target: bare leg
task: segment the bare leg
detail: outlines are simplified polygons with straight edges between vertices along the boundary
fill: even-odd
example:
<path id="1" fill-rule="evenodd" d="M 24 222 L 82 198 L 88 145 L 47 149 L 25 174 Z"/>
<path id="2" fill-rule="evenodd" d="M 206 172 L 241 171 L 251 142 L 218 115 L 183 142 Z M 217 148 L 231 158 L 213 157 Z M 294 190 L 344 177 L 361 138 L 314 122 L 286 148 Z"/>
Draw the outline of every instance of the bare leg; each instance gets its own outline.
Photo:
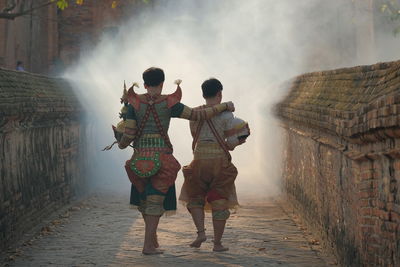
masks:
<path id="1" fill-rule="evenodd" d="M 159 248 L 158 237 L 157 239 L 157 235 L 155 232 L 155 235 L 153 237 L 153 243 L 155 248 Z M 142 216 L 146 224 L 146 215 L 142 213 Z"/>
<path id="2" fill-rule="evenodd" d="M 205 218 L 204 209 L 202 208 L 191 208 L 190 211 L 191 214 L 195 225 L 197 229 L 197 233 L 198 235 L 196 239 L 189 245 L 192 247 L 194 247 L 199 248 L 204 241 L 206 241 L 205 229 L 204 226 L 204 216 Z"/>
<path id="3" fill-rule="evenodd" d="M 143 254 L 148 255 L 161 254 L 162 252 L 157 249 L 156 248 L 154 244 L 154 237 L 156 234 L 157 229 L 160 217 L 161 216 L 145 215 L 145 237 L 144 244 L 142 252 Z"/>
<path id="4" fill-rule="evenodd" d="M 213 251 L 217 252 L 221 252 L 229 250 L 229 248 L 223 246 L 221 242 L 222 236 L 223 235 L 226 222 L 226 220 L 213 220 L 214 236 L 214 244 Z"/>

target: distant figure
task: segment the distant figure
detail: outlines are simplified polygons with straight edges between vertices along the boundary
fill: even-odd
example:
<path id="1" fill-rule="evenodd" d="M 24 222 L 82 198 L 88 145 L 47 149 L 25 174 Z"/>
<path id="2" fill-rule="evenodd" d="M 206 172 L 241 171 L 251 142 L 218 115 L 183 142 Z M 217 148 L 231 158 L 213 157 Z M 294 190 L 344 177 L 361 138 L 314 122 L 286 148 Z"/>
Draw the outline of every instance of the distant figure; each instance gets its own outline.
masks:
<path id="1" fill-rule="evenodd" d="M 16 70 L 19 71 L 25 71 L 24 67 L 23 66 L 23 62 L 21 61 L 17 61 Z"/>
<path id="2" fill-rule="evenodd" d="M 50 66 L 49 73 L 50 76 L 61 76 L 65 70 L 65 65 L 62 59 L 57 57 L 58 58 L 55 58 Z"/>

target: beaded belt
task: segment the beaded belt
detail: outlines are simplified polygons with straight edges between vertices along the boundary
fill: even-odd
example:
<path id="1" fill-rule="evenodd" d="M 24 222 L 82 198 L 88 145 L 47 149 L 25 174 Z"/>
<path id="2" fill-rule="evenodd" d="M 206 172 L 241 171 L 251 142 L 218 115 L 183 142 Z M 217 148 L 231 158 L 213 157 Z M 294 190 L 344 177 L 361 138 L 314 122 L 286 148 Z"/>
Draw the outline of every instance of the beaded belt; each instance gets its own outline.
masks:
<path id="1" fill-rule="evenodd" d="M 165 142 L 165 140 L 158 134 L 144 134 L 144 135 L 140 137 L 137 141 L 135 145 L 135 150 L 142 152 L 161 152 L 165 153 L 172 152 Z"/>

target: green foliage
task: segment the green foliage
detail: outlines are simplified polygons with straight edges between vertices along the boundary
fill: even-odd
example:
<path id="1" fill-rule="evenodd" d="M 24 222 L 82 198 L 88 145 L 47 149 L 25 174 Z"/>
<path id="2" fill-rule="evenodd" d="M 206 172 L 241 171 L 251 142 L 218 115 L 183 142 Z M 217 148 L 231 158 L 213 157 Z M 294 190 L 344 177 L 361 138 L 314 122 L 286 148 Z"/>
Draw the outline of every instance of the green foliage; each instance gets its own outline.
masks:
<path id="1" fill-rule="evenodd" d="M 63 10 L 68 7 L 68 1 L 66 0 L 57 0 L 57 7 L 61 10 Z"/>
<path id="2" fill-rule="evenodd" d="M 58 8 L 61 10 L 63 10 L 68 7 L 69 3 L 69 0 L 52 0 L 53 2 L 57 1 L 56 3 Z M 112 1 L 111 6 L 111 8 L 116 8 L 119 2 L 123 0 L 118 0 L 116 1 Z M 84 0 L 75 0 L 76 4 L 81 5 L 83 5 L 84 4 Z M 147 4 L 151 1 L 149 0 L 142 0 L 143 3 Z"/>
<path id="3" fill-rule="evenodd" d="M 396 37 L 400 32 L 400 0 L 379 0 L 381 1 L 380 8 L 381 13 L 390 21 L 398 25 L 393 29 L 393 33 Z"/>

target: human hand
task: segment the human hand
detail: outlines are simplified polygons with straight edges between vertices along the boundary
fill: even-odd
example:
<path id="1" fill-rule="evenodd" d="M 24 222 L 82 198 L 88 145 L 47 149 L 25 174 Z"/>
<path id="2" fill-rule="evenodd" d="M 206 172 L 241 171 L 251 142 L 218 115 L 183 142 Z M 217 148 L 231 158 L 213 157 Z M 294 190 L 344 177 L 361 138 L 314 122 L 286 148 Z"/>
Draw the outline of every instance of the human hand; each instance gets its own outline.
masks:
<path id="1" fill-rule="evenodd" d="M 227 102 L 226 101 L 227 109 L 225 110 L 232 112 L 236 111 L 235 110 L 234 103 L 231 101 Z"/>

